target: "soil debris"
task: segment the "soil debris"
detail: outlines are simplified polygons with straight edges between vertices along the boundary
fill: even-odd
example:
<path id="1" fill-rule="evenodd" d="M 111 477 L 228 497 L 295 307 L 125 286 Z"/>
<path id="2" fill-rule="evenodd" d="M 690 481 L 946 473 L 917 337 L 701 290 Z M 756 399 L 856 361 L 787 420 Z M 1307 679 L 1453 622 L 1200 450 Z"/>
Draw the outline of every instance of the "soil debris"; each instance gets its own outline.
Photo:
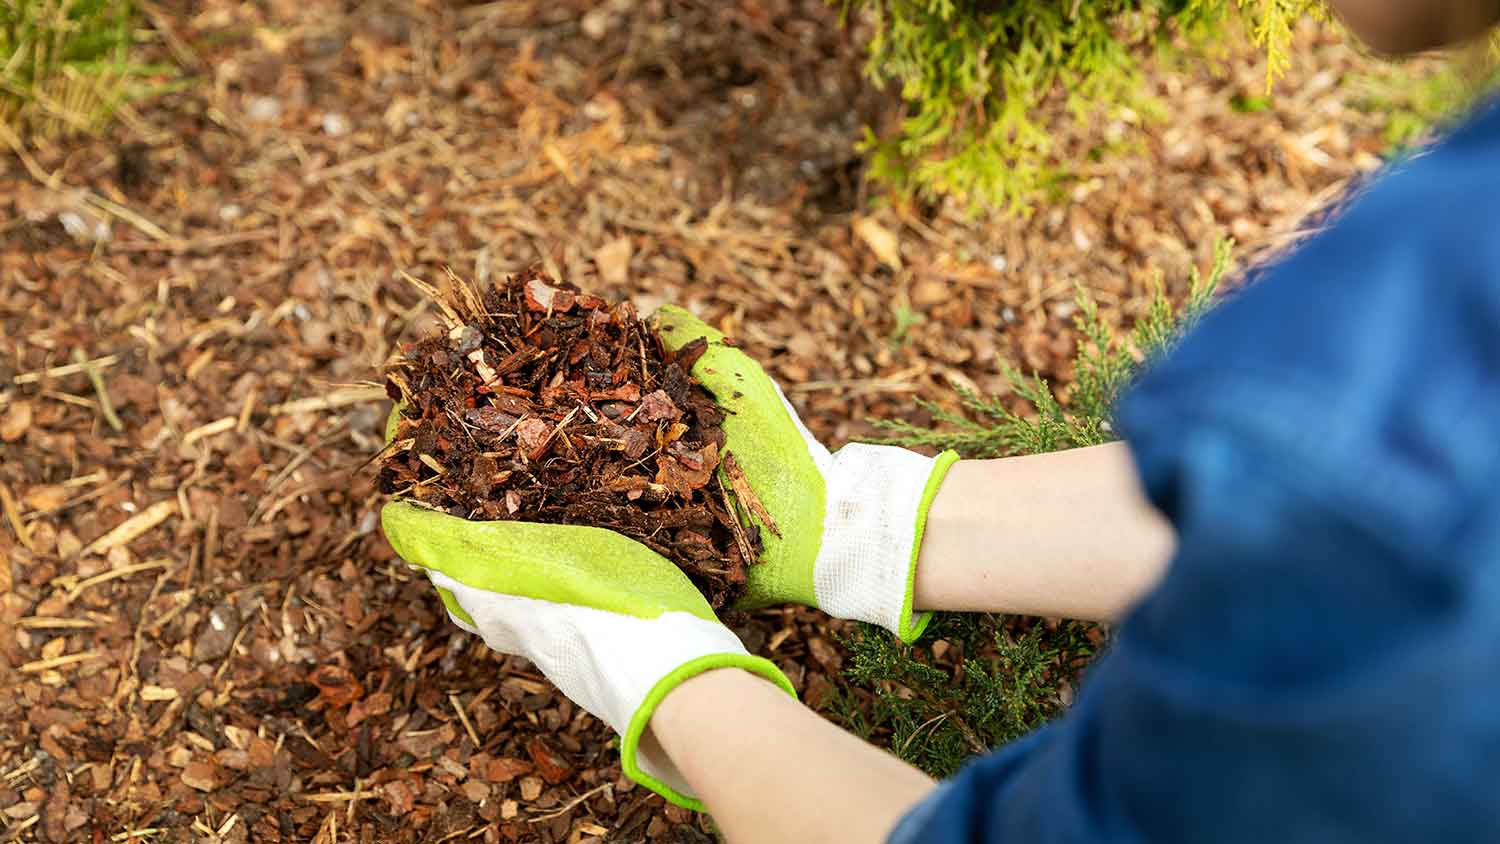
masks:
<path id="1" fill-rule="evenodd" d="M 743 591 L 746 567 L 754 563 L 762 545 L 756 525 L 740 522 L 739 510 L 713 477 L 722 468 L 741 507 L 776 530 L 724 445 L 723 412 L 688 372 L 707 346 L 701 338 L 672 355 L 629 302 L 612 304 L 533 269 L 480 290 L 450 275 L 444 289 L 417 283 L 436 298 L 449 326 L 417 342 L 387 370 L 387 391 L 401 408 L 391 447 L 381 457 L 380 489 L 468 519 L 523 521 L 603 527 L 633 538 L 680 566 L 718 611 L 728 608 Z"/>

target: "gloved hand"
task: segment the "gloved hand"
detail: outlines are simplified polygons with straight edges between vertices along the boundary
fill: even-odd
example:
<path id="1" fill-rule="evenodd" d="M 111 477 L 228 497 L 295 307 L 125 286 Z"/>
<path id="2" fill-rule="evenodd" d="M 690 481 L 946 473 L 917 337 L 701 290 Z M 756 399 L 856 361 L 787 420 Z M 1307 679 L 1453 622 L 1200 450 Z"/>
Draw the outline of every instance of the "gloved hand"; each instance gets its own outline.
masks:
<path id="1" fill-rule="evenodd" d="M 737 667 L 761 675 L 794 695 L 790 682 L 772 662 L 749 654 L 734 633 L 719 623 L 705 599 L 675 565 L 639 543 L 613 532 L 597 528 L 502 521 L 472 522 L 402 501 L 392 501 L 382 509 L 382 527 L 395 552 L 410 564 L 426 570 L 455 623 L 481 636 L 495 650 L 527 657 L 569 698 L 622 734 L 621 757 L 626 775 L 679 805 L 703 811 L 668 758 L 653 758 L 640 741 L 659 702 L 682 681 L 712 668 Z"/>
<path id="2" fill-rule="evenodd" d="M 747 593 L 739 606 L 749 608 L 789 602 L 817 607 L 836 617 L 877 623 L 910 644 L 922 633 L 931 614 L 914 615 L 912 605 L 916 561 L 929 508 L 947 470 L 959 457 L 950 450 L 933 459 L 898 447 L 853 443 L 832 454 L 812 437 L 766 371 L 742 351 L 726 343 L 722 334 L 681 308 L 665 305 L 656 316 L 658 332 L 669 349 L 676 350 L 698 338 L 706 338 L 708 346 L 691 371 L 725 410 L 726 451 L 732 452 L 777 529 L 759 519 L 764 549 L 760 562 L 747 569 Z"/>

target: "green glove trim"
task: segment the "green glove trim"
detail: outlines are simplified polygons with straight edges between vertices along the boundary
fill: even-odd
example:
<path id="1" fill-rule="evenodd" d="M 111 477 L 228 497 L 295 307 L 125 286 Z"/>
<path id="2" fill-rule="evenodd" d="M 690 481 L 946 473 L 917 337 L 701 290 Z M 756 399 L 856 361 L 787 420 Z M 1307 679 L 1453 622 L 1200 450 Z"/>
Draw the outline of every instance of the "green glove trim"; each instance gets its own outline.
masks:
<path id="1" fill-rule="evenodd" d="M 951 466 L 960 459 L 957 452 L 948 449 L 935 458 L 934 465 L 919 502 L 911 560 L 908 573 L 905 595 L 903 599 L 900 628 L 897 632 L 898 637 L 904 644 L 913 644 L 922 634 L 932 619 L 932 612 L 922 612 L 913 620 L 914 581 L 928 514 L 937 493 Z"/>
<path id="2" fill-rule="evenodd" d="M 788 602 L 817 606 L 813 573 L 823 530 L 826 487 L 807 445 L 774 383 L 761 366 L 739 349 L 725 343 L 723 334 L 679 307 L 663 305 L 655 318 L 664 346 L 673 351 L 702 336 L 709 345 L 691 371 L 727 413 L 723 426 L 728 445 L 765 507 L 777 521 L 783 535 L 779 537 L 763 527 L 761 534 L 764 548 L 760 563 L 747 569 L 747 594 L 736 606 L 742 610 Z"/>
<path id="3" fill-rule="evenodd" d="M 438 586 L 434 586 L 443 604 L 452 616 L 472 628 L 477 629 L 478 625 L 475 621 L 459 603 L 451 590 Z"/>
<path id="4" fill-rule="evenodd" d="M 721 653 L 708 655 L 688 661 L 665 676 L 654 685 L 635 712 L 623 736 L 621 748 L 622 767 L 626 775 L 660 795 L 673 804 L 699 812 L 706 811 L 701 801 L 682 794 L 641 769 L 636 759 L 639 743 L 657 707 L 667 694 L 687 679 L 710 670 L 722 668 L 739 668 L 763 677 L 784 690 L 795 699 L 797 695 L 790 682 L 781 671 L 769 660 L 747 654 Z"/>
<path id="5" fill-rule="evenodd" d="M 398 555 L 410 564 L 442 573 L 475 589 L 597 609 L 648 619 L 679 610 L 717 624 L 717 618 L 703 596 L 677 567 L 645 546 L 609 530 L 584 526 L 540 524 L 511 521 L 470 521 L 400 500 L 387 503 L 381 513 L 383 532 Z M 443 597 L 445 604 L 452 608 L 451 595 Z"/>

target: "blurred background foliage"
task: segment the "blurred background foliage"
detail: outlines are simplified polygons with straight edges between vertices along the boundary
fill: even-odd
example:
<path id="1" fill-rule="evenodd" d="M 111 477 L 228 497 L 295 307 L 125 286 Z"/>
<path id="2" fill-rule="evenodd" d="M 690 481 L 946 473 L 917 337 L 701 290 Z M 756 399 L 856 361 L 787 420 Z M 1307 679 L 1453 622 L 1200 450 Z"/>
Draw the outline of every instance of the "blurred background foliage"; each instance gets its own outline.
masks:
<path id="1" fill-rule="evenodd" d="M 161 70 L 130 61 L 136 12 L 129 0 L 0 0 L 0 122 L 19 135 L 36 134 L 49 137 L 74 132 L 97 133 L 109 120 L 122 102 L 143 92 L 138 84 L 144 76 Z"/>
<path id="2" fill-rule="evenodd" d="M 860 146 L 869 158 L 870 175 L 899 194 L 924 200 L 955 199 L 971 210 L 1029 211 L 1044 197 L 1060 162 L 1053 131 L 1058 120 L 1121 119 L 1136 126 L 1164 117 L 1164 107 L 1142 86 L 1141 59 L 1162 51 L 1213 56 L 1215 46 L 1229 39 L 1249 38 L 1265 55 L 1266 94 L 1245 100 L 1242 111 L 1263 111 L 1290 62 L 1290 43 L 1303 19 L 1334 26 L 1320 0 L 1021 0 L 999 3 L 982 0 L 841 0 L 845 16 L 864 14 L 875 27 L 864 72 L 873 83 L 897 90 L 905 108 L 899 121 L 880 130 L 867 128 Z M 1494 90 L 1497 40 L 1488 49 L 1468 51 L 1454 67 L 1433 78 L 1415 77 L 1398 67 L 1370 85 L 1369 106 L 1392 111 L 1392 145 L 1410 144 L 1442 116 L 1460 109 L 1483 91 Z"/>

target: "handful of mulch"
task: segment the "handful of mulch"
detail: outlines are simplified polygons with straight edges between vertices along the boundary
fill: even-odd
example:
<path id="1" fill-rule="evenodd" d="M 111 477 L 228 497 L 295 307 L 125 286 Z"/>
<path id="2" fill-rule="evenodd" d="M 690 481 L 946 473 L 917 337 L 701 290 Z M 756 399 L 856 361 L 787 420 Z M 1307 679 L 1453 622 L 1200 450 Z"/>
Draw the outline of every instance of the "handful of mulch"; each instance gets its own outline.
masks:
<path id="1" fill-rule="evenodd" d="M 724 415 L 709 393 L 687 374 L 707 346 L 701 338 L 671 354 L 628 301 L 612 305 L 571 285 L 550 280 L 534 269 L 480 291 L 451 275 L 443 291 L 412 279 L 439 306 L 448 331 L 417 342 L 386 369 L 387 391 L 401 409 L 392 441 L 380 455 L 379 483 L 383 492 L 415 500 L 463 518 L 596 526 L 619 532 L 647 546 L 679 566 L 719 612 L 744 591 L 745 570 L 762 550 L 758 528 L 740 512 L 760 502 L 735 503 L 735 489 L 752 495 L 725 447 Z"/>

